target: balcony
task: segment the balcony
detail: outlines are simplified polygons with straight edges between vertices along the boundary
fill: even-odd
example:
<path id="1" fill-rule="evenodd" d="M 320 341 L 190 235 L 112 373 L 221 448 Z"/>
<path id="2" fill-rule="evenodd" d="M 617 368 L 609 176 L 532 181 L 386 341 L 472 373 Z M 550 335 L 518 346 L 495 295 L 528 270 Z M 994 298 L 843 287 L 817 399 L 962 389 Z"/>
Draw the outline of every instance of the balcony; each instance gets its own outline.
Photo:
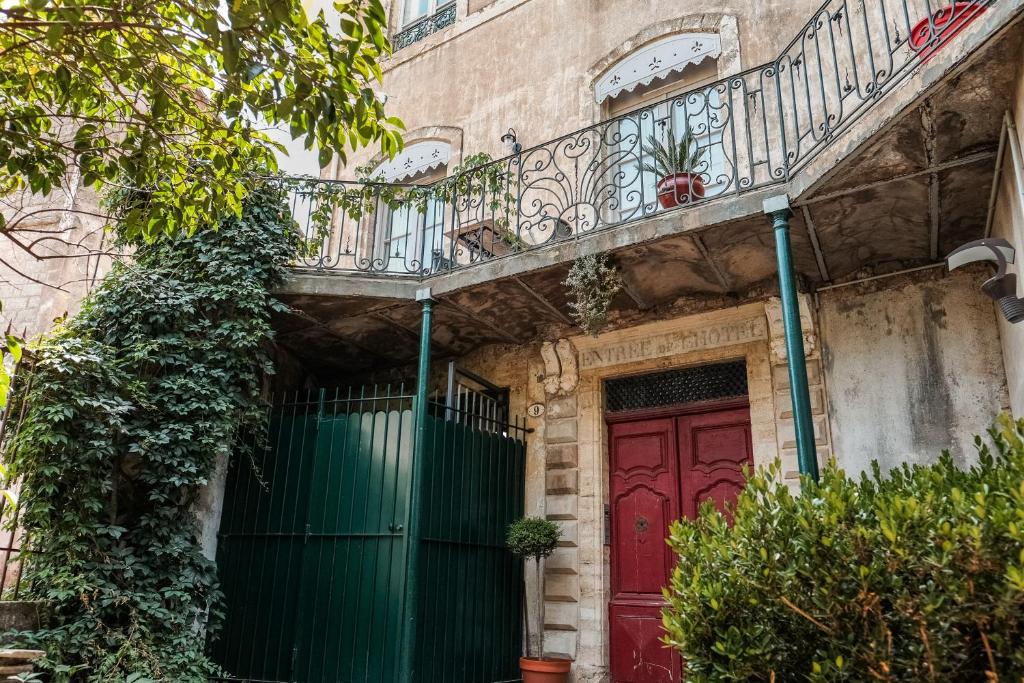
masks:
<path id="1" fill-rule="evenodd" d="M 393 48 L 396 52 L 421 40 L 434 33 L 455 23 L 457 16 L 457 10 L 456 3 L 452 0 L 437 9 L 434 13 L 415 22 L 395 34 L 392 39 Z"/>
<path id="2" fill-rule="evenodd" d="M 294 210 L 311 245 L 287 288 L 288 299 L 307 316 L 286 326 L 286 337 L 365 367 L 405 363 L 413 352 L 380 341 L 415 329 L 414 289 L 427 284 L 447 303 L 438 321 L 450 356 L 489 342 L 524 343 L 571 324 L 561 283 L 570 261 L 580 254 L 613 251 L 628 285 L 615 306 L 623 323 L 669 309 L 676 313 L 734 304 L 773 287 L 774 255 L 768 222 L 760 212 L 764 197 L 788 192 L 798 210 L 792 225 L 796 266 L 811 287 L 870 273 L 934 264 L 955 245 L 984 235 L 1003 112 L 1010 106 L 1020 53 L 1022 0 L 981 0 L 953 3 L 930 0 L 828 0 L 773 62 L 427 185 L 397 185 L 294 179 Z M 696 142 L 695 161 L 684 169 L 699 177 L 705 191 L 685 191 L 662 206 L 658 174 L 648 167 L 651 139 L 678 140 L 688 131 Z"/>

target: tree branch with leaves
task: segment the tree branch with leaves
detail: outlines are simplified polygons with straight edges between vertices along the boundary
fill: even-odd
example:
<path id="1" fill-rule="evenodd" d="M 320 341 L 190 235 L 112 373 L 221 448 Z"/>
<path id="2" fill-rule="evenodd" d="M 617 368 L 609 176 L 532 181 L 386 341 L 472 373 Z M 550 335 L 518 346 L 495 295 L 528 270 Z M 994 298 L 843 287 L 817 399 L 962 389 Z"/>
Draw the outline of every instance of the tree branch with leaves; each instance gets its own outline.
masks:
<path id="1" fill-rule="evenodd" d="M 385 12 L 380 0 L 339 0 L 330 11 L 307 12 L 301 0 L 93 0 L 26 0 L 0 9 L 0 182 L 0 198 L 25 194 L 45 198 L 70 178 L 101 193 L 122 184 L 146 190 L 148 200 L 114 217 L 123 236 L 151 240 L 159 234 L 189 234 L 240 212 L 253 178 L 276 170 L 275 154 L 282 148 L 265 134 L 266 127 L 284 127 L 308 149 L 317 147 L 322 168 L 337 155 L 344 162 L 349 151 L 376 143 L 387 157 L 401 149 L 401 121 L 387 117 L 375 88 L 382 78 L 381 61 L 390 53 Z M 0 211 L 0 232 L 10 237 L 27 224 L 31 211 Z"/>

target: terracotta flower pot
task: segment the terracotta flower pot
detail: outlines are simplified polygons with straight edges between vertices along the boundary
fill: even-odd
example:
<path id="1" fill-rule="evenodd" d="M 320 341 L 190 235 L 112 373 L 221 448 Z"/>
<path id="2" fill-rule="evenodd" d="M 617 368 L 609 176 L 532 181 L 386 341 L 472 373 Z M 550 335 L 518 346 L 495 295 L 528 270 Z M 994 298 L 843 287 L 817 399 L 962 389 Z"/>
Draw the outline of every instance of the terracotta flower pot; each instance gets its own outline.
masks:
<path id="1" fill-rule="evenodd" d="M 930 18 L 922 19 L 914 28 L 910 35 L 909 42 L 912 48 L 920 53 L 920 58 L 922 63 L 927 61 L 942 47 L 951 39 L 964 29 L 986 9 L 984 5 L 980 5 L 975 2 L 956 2 L 940 9 Z M 934 38 L 935 42 L 929 45 Z"/>
<path id="2" fill-rule="evenodd" d="M 540 659 L 525 657 L 520 657 L 520 666 L 523 678 L 523 683 L 565 683 L 568 679 L 572 661 L 565 659 Z"/>
<path id="3" fill-rule="evenodd" d="M 701 175 L 693 173 L 679 173 L 664 177 L 656 184 L 658 200 L 663 208 L 670 209 L 679 205 L 684 205 L 704 198 L 705 189 Z"/>

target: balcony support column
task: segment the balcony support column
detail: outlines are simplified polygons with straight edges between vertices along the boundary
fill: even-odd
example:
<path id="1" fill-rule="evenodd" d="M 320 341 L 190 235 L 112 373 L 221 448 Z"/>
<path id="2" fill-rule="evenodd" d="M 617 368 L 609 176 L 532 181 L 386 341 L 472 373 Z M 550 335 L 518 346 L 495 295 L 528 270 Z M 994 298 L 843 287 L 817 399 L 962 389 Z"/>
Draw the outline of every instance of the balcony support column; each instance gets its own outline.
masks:
<path id="1" fill-rule="evenodd" d="M 791 249 L 789 220 L 792 213 L 787 195 L 781 195 L 764 200 L 764 212 L 772 222 L 775 238 L 780 293 L 792 408 L 794 417 L 799 471 L 817 481 L 819 476 L 813 423 L 811 412 L 806 363 L 795 276 Z"/>
<path id="2" fill-rule="evenodd" d="M 428 395 L 430 364 L 430 344 L 433 304 L 431 289 L 427 287 L 416 291 L 416 299 L 422 305 L 422 317 L 416 391 L 413 404 L 414 426 L 414 441 L 410 475 L 406 498 L 405 541 L 406 548 L 405 581 L 402 610 L 403 618 L 400 648 L 401 653 L 399 679 L 403 683 L 413 683 L 417 680 L 416 665 L 416 646 L 418 635 L 419 577 L 418 573 L 421 530 L 420 504 L 422 500 L 422 488 L 428 412 Z"/>

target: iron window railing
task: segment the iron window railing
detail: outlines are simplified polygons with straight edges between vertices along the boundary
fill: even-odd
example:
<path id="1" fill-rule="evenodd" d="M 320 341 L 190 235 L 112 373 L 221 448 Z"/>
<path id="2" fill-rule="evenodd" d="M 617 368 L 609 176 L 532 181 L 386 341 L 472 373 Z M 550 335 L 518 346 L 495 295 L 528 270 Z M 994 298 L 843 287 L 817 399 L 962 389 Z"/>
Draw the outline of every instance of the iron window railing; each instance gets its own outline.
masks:
<path id="1" fill-rule="evenodd" d="M 680 207 L 702 205 L 784 182 L 814 158 L 876 102 L 998 0 L 827 0 L 776 60 L 427 185 L 375 184 L 293 178 L 293 212 L 305 231 L 309 248 L 295 267 L 317 271 L 350 272 L 423 279 L 587 235 L 665 212 L 654 172 L 644 167 L 649 159 L 648 136 L 655 133 L 667 141 L 692 133 L 697 145 L 696 163 L 690 170 L 703 181 L 703 197 L 692 181 L 675 199 Z"/>
<path id="2" fill-rule="evenodd" d="M 437 9 L 433 14 L 423 17 L 397 33 L 393 36 L 392 43 L 395 51 L 405 48 L 448 26 L 454 24 L 457 17 L 457 9 L 454 0 Z"/>

